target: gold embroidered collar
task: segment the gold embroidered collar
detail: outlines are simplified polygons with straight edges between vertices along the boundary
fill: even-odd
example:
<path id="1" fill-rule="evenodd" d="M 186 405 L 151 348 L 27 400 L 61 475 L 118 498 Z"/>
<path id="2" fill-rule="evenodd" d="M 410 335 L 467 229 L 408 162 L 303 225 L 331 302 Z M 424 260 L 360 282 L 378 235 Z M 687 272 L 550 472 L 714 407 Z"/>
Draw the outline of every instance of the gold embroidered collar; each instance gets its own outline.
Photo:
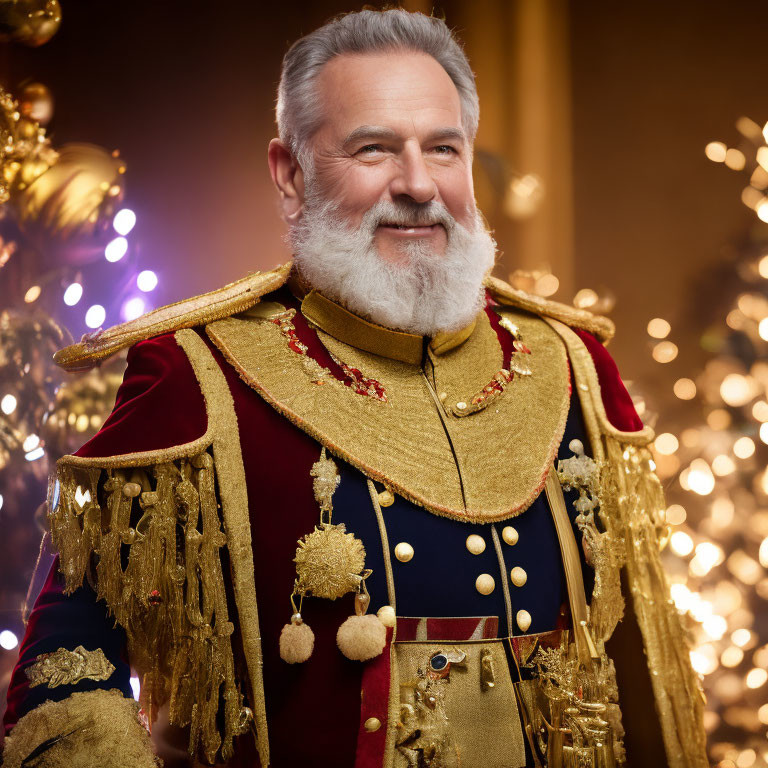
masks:
<path id="1" fill-rule="evenodd" d="M 393 330 L 371 322 L 355 314 L 324 296 L 315 290 L 311 290 L 302 300 L 301 312 L 309 321 L 334 338 L 358 349 L 395 360 L 415 365 L 422 364 L 424 348 L 424 336 Z M 430 342 L 430 349 L 434 354 L 442 355 L 461 345 L 470 337 L 476 326 L 475 319 L 470 324 L 456 332 L 445 332 L 437 334 Z"/>
<path id="2" fill-rule="evenodd" d="M 318 338 L 338 364 L 367 383 L 348 386 L 323 371 L 294 340 L 289 319 L 249 316 L 232 317 L 209 324 L 206 332 L 242 378 L 279 412 L 331 451 L 386 487 L 430 511 L 456 519 L 489 522 L 518 514 L 529 506 L 542 489 L 563 434 L 570 400 L 568 366 L 565 348 L 557 333 L 538 317 L 506 307 L 499 310 L 503 321 L 513 324 L 533 354 L 524 354 L 530 375 L 513 375 L 503 368 L 503 352 L 486 313 L 479 313 L 474 331 L 462 343 L 439 355 L 429 346 L 424 367 L 384 354 L 381 345 L 372 354 L 370 336 L 363 342 L 350 336 L 349 327 L 367 327 L 360 319 L 338 307 L 325 316 L 307 309 L 307 318 L 318 324 Z M 313 299 L 308 306 L 329 308 L 330 301 Z M 371 387 L 386 394 L 386 398 L 369 396 Z M 331 327 L 328 316 L 348 320 Z M 376 339 L 400 339 L 399 335 L 375 335 Z M 343 341 L 326 329 L 345 335 Z"/>

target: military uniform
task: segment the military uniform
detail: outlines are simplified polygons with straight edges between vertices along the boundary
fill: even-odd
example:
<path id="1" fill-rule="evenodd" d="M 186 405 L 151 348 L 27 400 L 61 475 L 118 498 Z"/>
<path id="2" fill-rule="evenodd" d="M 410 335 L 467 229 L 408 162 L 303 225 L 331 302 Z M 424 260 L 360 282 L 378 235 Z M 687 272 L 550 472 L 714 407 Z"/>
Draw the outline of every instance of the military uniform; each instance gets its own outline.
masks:
<path id="1" fill-rule="evenodd" d="M 189 751 L 209 763 L 249 766 L 483 766 L 487 768 L 618 764 L 624 759 L 623 730 L 631 753 L 632 724 L 621 720 L 632 690 L 619 690 L 606 646 L 624 610 L 620 574 L 624 571 L 647 656 L 651 683 L 669 766 L 705 766 L 700 692 L 658 558 L 663 502 L 646 447 L 653 434 L 643 427 L 603 343 L 613 334 L 609 321 L 488 281 L 487 306 L 465 330 L 428 339 L 375 326 L 315 292 L 298 298 L 287 288 L 289 265 L 148 315 L 62 351 L 57 360 L 66 368 L 86 368 L 129 344 L 128 367 L 113 412 L 99 433 L 75 455 L 61 459 L 49 501 L 50 526 L 59 557 L 32 614 L 9 692 L 7 761 L 15 766 L 32 753 L 61 766 L 100 728 L 100 743 L 128 744 L 142 755 L 132 765 L 152 765 L 151 752 L 130 700 L 129 662 L 141 676 L 141 706 L 150 721 L 166 702 L 171 722 L 189 728 Z M 346 657 L 339 629 L 354 613 L 379 616 L 383 650 L 361 661 Z M 286 663 L 280 628 L 299 622 L 313 629 L 312 655 L 301 663 Z M 357 589 L 327 587 L 349 577 Z"/>

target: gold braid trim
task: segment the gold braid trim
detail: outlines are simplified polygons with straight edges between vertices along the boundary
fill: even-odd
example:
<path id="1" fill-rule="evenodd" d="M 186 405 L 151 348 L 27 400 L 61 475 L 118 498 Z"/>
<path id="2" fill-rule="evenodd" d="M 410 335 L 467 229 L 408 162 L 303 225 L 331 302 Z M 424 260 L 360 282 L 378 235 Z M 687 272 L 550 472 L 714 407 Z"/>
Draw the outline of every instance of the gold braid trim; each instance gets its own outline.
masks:
<path id="1" fill-rule="evenodd" d="M 663 489 L 651 466 L 651 456 L 647 446 L 653 438 L 653 431 L 648 427 L 636 432 L 624 432 L 612 426 L 606 416 L 596 371 L 590 353 L 576 334 L 562 323 L 549 319 L 549 323 L 559 332 L 568 349 L 581 406 L 594 457 L 601 469 L 600 516 L 617 552 L 614 562 L 617 568 L 622 562 L 626 569 L 635 611 L 642 636 L 668 760 L 669 768 L 705 768 L 709 765 L 706 754 L 706 739 L 703 723 L 704 698 L 699 681 L 690 663 L 689 646 L 678 614 L 669 594 L 669 587 L 660 557 L 659 536 L 664 527 L 661 514 L 665 507 Z M 601 650 L 617 619 L 617 615 L 600 616 L 597 641 Z M 604 604 L 599 608 L 593 600 L 590 619 L 593 623 L 605 610 Z M 601 598 L 602 604 L 610 600 L 610 588 Z M 618 574 L 614 574 L 611 583 L 618 584 Z"/>
<path id="2" fill-rule="evenodd" d="M 613 322 L 609 319 L 575 307 L 546 299 L 540 296 L 517 289 L 498 278 L 490 276 L 485 279 L 485 285 L 497 301 L 504 305 L 513 306 L 533 313 L 540 316 L 549 317 L 568 325 L 583 329 L 593 333 L 601 342 L 607 342 L 614 336 L 615 330 Z"/>
<path id="3" fill-rule="evenodd" d="M 175 335 L 176 340 L 188 356 L 206 401 L 209 429 L 213 431 L 213 452 L 216 463 L 222 509 L 232 573 L 232 584 L 239 617 L 239 630 L 249 675 L 253 710 L 252 714 L 261 767 L 267 768 L 269 764 L 269 747 L 263 677 L 263 660 L 255 581 L 248 494 L 239 436 L 239 429 L 232 396 L 221 369 L 203 340 L 193 330 L 180 330 Z"/>
<path id="4" fill-rule="evenodd" d="M 5 768 L 20 768 L 25 764 L 43 768 L 154 768 L 162 764 L 154 756 L 148 732 L 139 719 L 138 705 L 131 699 L 125 698 L 120 691 L 114 689 L 75 693 L 61 701 L 46 701 L 20 719 L 6 740 L 3 758 Z"/>
<path id="5" fill-rule="evenodd" d="M 160 706 L 170 699 L 169 719 L 173 724 L 190 727 L 189 753 L 200 748 L 211 763 L 220 749 L 225 761 L 233 754 L 233 738 L 248 728 L 255 713 L 242 705 L 242 696 L 236 685 L 229 618 L 219 548 L 228 543 L 233 572 L 233 584 L 256 713 L 257 739 L 264 767 L 268 765 L 266 717 L 261 676 L 261 654 L 250 539 L 247 497 L 232 399 L 221 371 L 202 340 L 191 330 L 178 332 L 177 340 L 188 355 L 204 395 L 208 419 L 206 435 L 184 446 L 102 459 L 65 456 L 57 463 L 57 483 L 52 483 L 49 507 L 53 544 L 58 550 L 67 593 L 78 589 L 86 576 L 126 632 L 130 659 L 142 678 L 141 703 L 153 721 Z M 222 530 L 218 512 L 217 483 L 227 535 Z M 225 711 L 219 719 L 220 697 Z"/>
<path id="6" fill-rule="evenodd" d="M 124 348 L 151 337 L 177 330 L 205 324 L 247 310 L 259 301 L 261 296 L 278 288 L 286 282 L 291 266 L 291 261 L 267 272 L 256 272 L 216 290 L 155 309 L 136 319 L 110 328 L 85 335 L 81 341 L 59 350 L 54 356 L 55 363 L 66 370 L 85 370 L 93 367 Z"/>

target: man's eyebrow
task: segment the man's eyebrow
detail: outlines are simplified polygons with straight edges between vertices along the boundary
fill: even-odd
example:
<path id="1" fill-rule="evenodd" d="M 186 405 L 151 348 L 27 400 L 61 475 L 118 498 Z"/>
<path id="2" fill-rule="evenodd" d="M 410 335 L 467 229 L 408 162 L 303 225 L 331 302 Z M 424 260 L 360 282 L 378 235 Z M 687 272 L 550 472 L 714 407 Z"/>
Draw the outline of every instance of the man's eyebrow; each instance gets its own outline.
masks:
<path id="1" fill-rule="evenodd" d="M 397 139 L 398 133 L 392 129 L 381 126 L 364 125 L 356 128 L 344 139 L 343 146 L 348 146 L 363 141 L 392 140 Z M 464 131 L 458 128 L 452 127 L 447 127 L 436 130 L 428 135 L 427 141 L 445 141 L 449 140 L 464 141 L 466 137 Z"/>
<path id="2" fill-rule="evenodd" d="M 391 140 L 397 138 L 397 133 L 392 129 L 380 126 L 364 125 L 356 128 L 346 137 L 343 143 L 344 146 L 359 142 L 361 140 Z"/>
<path id="3" fill-rule="evenodd" d="M 430 134 L 428 138 L 429 141 L 444 141 L 449 140 L 464 141 L 466 137 L 464 131 L 460 129 L 452 127 L 447 127 L 438 130 Z"/>

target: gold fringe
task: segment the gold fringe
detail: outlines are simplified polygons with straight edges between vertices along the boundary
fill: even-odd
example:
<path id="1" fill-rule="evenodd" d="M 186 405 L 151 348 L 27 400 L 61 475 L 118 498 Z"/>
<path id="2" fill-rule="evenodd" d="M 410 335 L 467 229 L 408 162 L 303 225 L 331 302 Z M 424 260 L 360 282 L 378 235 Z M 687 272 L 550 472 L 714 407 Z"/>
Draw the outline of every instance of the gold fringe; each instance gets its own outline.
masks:
<path id="1" fill-rule="evenodd" d="M 550 318 L 548 322 L 561 336 L 567 347 L 587 431 L 595 460 L 601 469 L 600 516 L 608 535 L 603 552 L 604 561 L 597 564 L 595 590 L 590 608 L 590 623 L 600 653 L 624 611 L 620 600 L 619 567 L 625 567 L 644 646 L 667 755 L 669 768 L 705 768 L 709 765 L 706 754 L 706 738 L 703 726 L 704 695 L 690 661 L 688 642 L 675 607 L 670 598 L 669 587 L 661 561 L 659 540 L 664 528 L 661 513 L 665 508 L 663 489 L 651 467 L 648 446 L 655 434 L 648 426 L 636 432 L 624 432 L 611 425 L 604 408 L 598 377 L 590 352 L 576 334 L 564 324 Z"/>
<path id="2" fill-rule="evenodd" d="M 627 573 L 638 623 L 642 634 L 654 693 L 670 768 L 705 768 L 709 765 L 706 754 L 706 738 L 703 726 L 704 696 L 698 679 L 691 665 L 688 642 L 676 609 L 669 596 L 669 587 L 660 557 L 659 534 L 663 527 L 661 515 L 665 505 L 661 484 L 651 468 L 651 455 L 646 447 L 627 444 L 611 437 L 604 437 L 610 485 L 602 498 L 614 500 L 611 507 L 604 512 L 624 534 Z"/>
<path id="3" fill-rule="evenodd" d="M 147 729 L 141 724 L 137 703 L 123 696 L 121 692 L 115 689 L 76 693 L 61 701 L 46 701 L 20 719 L 4 743 L 3 764 L 6 768 L 19 768 L 30 763 L 39 768 L 156 768 L 163 764 L 154 756 Z M 39 749 L 39 754 L 26 762 Z"/>
<path id="4" fill-rule="evenodd" d="M 231 756 L 233 737 L 242 731 L 242 697 L 236 686 L 231 641 L 233 626 L 229 619 L 219 549 L 227 542 L 219 521 L 213 459 L 206 450 L 191 456 L 157 463 L 140 468 L 84 466 L 62 459 L 58 465 L 58 503 L 52 498 L 50 520 L 53 542 L 59 553 L 67 592 L 76 591 L 87 577 L 127 635 L 130 660 L 142 677 L 141 704 L 153 721 L 160 706 L 170 699 L 170 719 L 173 724 L 190 727 L 190 754 L 200 747 L 211 763 L 220 747 L 224 760 Z M 223 736 L 218 732 L 217 719 L 221 694 L 224 699 Z"/>

